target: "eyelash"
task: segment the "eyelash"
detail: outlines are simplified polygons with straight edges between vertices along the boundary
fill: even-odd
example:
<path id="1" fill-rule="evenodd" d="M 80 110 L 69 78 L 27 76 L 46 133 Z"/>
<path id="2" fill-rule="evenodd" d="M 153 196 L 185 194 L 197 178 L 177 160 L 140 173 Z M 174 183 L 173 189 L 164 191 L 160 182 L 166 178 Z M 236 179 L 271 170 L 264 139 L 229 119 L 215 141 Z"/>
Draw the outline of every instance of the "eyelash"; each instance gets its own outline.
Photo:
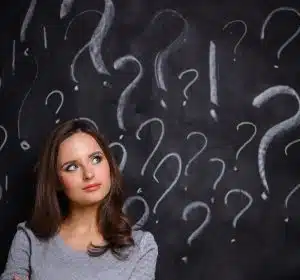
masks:
<path id="1" fill-rule="evenodd" d="M 92 160 L 94 160 L 96 157 L 98 159 L 97 163 L 100 163 L 102 160 L 102 156 L 98 155 L 97 155 L 95 156 L 94 156 Z M 72 166 L 75 166 L 77 164 L 74 163 L 69 165 L 65 168 L 65 171 L 75 171 L 73 170 L 68 169 Z"/>

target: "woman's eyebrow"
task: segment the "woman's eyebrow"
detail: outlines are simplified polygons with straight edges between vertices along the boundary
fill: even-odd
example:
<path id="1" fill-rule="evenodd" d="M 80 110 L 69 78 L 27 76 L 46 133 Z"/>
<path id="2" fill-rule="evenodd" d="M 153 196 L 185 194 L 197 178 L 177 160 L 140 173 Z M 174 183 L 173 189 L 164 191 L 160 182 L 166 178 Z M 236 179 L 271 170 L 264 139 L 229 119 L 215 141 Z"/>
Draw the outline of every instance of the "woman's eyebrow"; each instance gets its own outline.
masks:
<path id="1" fill-rule="evenodd" d="M 95 155 L 99 155 L 99 154 L 103 156 L 103 152 L 101 150 L 97 150 L 99 151 L 96 151 L 92 153 L 88 156 L 89 158 L 95 156 Z M 78 160 L 74 159 L 76 160 L 71 160 L 61 164 L 61 166 L 60 164 L 61 168 L 68 164 L 74 163 Z"/>

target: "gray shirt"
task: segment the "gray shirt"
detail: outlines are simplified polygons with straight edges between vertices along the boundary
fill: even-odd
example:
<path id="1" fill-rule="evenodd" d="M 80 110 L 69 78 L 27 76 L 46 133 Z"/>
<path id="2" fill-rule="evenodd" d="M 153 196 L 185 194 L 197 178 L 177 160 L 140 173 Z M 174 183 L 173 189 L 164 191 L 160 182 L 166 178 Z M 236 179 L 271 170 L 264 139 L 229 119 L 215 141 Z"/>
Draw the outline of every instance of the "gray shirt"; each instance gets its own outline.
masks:
<path id="1" fill-rule="evenodd" d="M 27 228 L 24 222 L 17 225 L 17 231 L 12 242 L 5 269 L 0 278 L 0 280 L 12 280 L 14 273 L 25 279 L 28 275 L 31 280 L 131 280 L 151 280 L 155 279 L 155 270 L 158 251 L 157 244 L 152 234 L 147 231 L 137 230 L 133 230 L 132 235 L 136 245 L 130 248 L 129 253 L 129 258 L 122 260 L 117 259 L 109 250 L 99 257 L 90 257 L 86 252 L 73 249 L 68 245 L 64 241 L 58 234 L 46 241 L 40 241 L 29 228 Z"/>

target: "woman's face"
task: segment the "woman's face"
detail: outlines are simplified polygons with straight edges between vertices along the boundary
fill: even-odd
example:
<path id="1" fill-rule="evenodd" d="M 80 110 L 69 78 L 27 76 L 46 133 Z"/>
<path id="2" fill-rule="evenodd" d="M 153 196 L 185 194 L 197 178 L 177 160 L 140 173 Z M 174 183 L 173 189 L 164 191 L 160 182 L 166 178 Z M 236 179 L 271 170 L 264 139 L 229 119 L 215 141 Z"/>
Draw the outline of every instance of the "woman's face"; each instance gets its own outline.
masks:
<path id="1" fill-rule="evenodd" d="M 85 206 L 91 205 L 100 202 L 109 192 L 111 186 L 110 169 L 108 162 L 102 150 L 96 140 L 90 135 L 82 132 L 78 132 L 66 139 L 60 144 L 58 152 L 57 164 L 58 176 L 63 187 L 66 195 L 70 200 L 72 202 L 78 205 Z M 97 186 L 88 188 L 90 184 Z"/>

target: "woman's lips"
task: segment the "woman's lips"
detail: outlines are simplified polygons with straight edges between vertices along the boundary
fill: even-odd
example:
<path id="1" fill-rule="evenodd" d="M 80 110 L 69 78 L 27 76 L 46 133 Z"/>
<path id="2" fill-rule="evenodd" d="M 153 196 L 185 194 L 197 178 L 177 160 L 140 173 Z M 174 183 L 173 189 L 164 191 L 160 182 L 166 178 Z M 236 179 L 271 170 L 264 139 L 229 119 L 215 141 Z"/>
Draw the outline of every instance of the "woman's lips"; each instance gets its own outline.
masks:
<path id="1" fill-rule="evenodd" d="M 89 185 L 83 188 L 84 191 L 89 192 L 95 191 L 99 189 L 100 188 L 100 184 L 91 184 L 93 185 Z"/>

